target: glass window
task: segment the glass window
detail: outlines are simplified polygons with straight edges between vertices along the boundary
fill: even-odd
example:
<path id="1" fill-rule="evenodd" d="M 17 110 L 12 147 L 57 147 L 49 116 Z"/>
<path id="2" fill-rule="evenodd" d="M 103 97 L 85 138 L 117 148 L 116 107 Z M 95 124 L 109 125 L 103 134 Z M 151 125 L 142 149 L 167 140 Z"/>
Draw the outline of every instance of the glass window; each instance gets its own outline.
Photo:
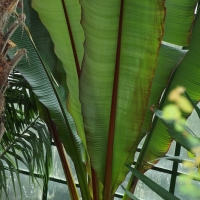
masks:
<path id="1" fill-rule="evenodd" d="M 138 198 L 146 200 L 161 200 L 162 198 L 160 197 L 147 186 L 142 182 L 140 181 L 138 181 L 135 191 L 134 195 Z M 169 174 L 164 173 L 153 170 L 149 170 L 144 174 L 154 181 L 167 190 L 169 190 L 170 181 L 171 179 L 171 175 Z"/>
<path id="2" fill-rule="evenodd" d="M 52 146 L 52 153 L 53 159 L 53 163 L 52 174 L 51 172 L 50 176 L 64 180 L 66 180 L 62 165 L 60 160 L 60 156 L 59 155 L 56 147 L 54 146 Z M 70 157 L 68 156 L 67 155 L 67 159 L 73 175 L 73 177 L 75 181 L 75 183 L 78 183 L 78 181 L 75 170 L 74 165 Z"/>
<path id="3" fill-rule="evenodd" d="M 48 185 L 48 189 L 47 200 L 64 200 L 71 199 L 70 197 L 70 193 L 69 193 L 67 184 L 63 184 L 51 181 L 50 181 Z"/>
<path id="4" fill-rule="evenodd" d="M 187 194 L 186 194 L 182 191 L 181 190 L 181 186 L 185 185 L 186 186 L 185 189 L 187 189 L 187 185 L 186 185 L 180 181 L 180 176 L 178 176 L 177 179 L 175 189 L 175 195 L 179 198 L 183 200 L 199 200 L 199 196 L 198 198 L 193 196 L 191 195 L 193 195 L 191 191 Z M 192 180 L 189 184 L 194 186 L 197 186 L 199 188 L 199 190 L 195 190 L 195 192 L 199 192 L 200 193 L 200 191 L 199 191 L 200 189 L 200 182 Z"/>
<path id="5" fill-rule="evenodd" d="M 15 195 L 11 177 L 9 172 L 7 172 L 7 184 L 8 194 L 9 200 L 19 200 L 23 199 L 34 200 L 40 200 L 42 197 L 43 187 L 43 183 L 42 179 L 37 178 L 37 182 L 35 182 L 35 184 L 32 183 L 28 175 L 26 175 L 20 174 L 20 177 L 22 189 L 22 195 L 21 197 L 19 185 L 16 176 L 14 176 L 16 193 L 16 197 Z M 4 192 L 3 191 L 1 198 L 2 200 L 7 198 L 6 197 L 6 196 Z"/>

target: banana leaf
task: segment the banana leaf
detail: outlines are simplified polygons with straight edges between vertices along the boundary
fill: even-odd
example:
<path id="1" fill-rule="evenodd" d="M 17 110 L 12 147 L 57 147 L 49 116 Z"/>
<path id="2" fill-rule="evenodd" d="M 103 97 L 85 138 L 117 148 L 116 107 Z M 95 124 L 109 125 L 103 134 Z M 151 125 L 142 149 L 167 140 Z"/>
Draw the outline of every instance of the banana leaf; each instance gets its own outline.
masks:
<path id="1" fill-rule="evenodd" d="M 171 18 L 167 16 L 166 21 L 164 40 L 180 45 L 188 45 L 193 21 L 193 12 L 197 1 L 170 1 L 166 2 L 166 12 L 163 0 L 145 1 L 146 2 L 125 0 L 95 2 L 91 0 L 78 1 L 66 0 L 58 1 L 48 0 L 33 0 L 32 5 L 39 14 L 41 20 L 48 30 L 55 46 L 55 53 L 61 61 L 67 76 L 66 82 L 69 90 L 68 99 L 62 98 L 65 94 L 66 88 L 61 91 L 51 83 L 62 113 L 68 113 L 65 109 L 65 103 L 67 103 L 67 108 L 76 124 L 78 134 L 85 148 L 91 158 L 91 163 L 99 179 L 105 186 L 104 199 L 109 199 L 124 179 L 128 171 L 123 165 L 133 163 L 133 157 L 140 140 L 150 129 L 152 115 L 149 110 L 152 101 L 158 104 L 159 100 L 173 70 L 183 58 L 187 51 L 179 50 L 161 44 L 163 33 L 165 13 L 173 13 Z M 162 147 L 161 154 L 166 152 L 172 139 L 163 132 L 161 140 L 165 143 Z M 66 138 L 61 133 L 61 137 L 65 144 L 67 150 L 72 157 L 78 155 L 71 153 L 67 146 Z M 180 26 L 175 27 L 173 22 L 180 15 Z M 158 123 L 153 127 L 162 132 L 163 125 Z M 171 41 L 168 30 L 174 32 L 173 36 L 177 41 Z M 38 91 L 39 98 L 43 99 L 43 94 L 47 95 L 43 89 L 42 94 Z M 47 98 L 42 102 L 50 109 Z M 77 135 L 75 130 L 71 136 L 73 141 Z M 156 77 L 160 75 L 159 79 L 162 83 L 156 81 Z M 149 154 L 155 154 L 150 148 Z M 65 124 L 70 119 L 64 118 Z M 159 65 L 163 67 L 164 71 L 160 70 Z M 75 145 L 72 149 L 80 148 Z M 74 157 L 74 161 L 77 165 L 78 163 Z M 180 6 L 184 9 L 178 10 Z M 49 75 L 48 78 L 53 82 Z"/>
<path id="2" fill-rule="evenodd" d="M 165 3 L 166 10 L 165 29 L 165 33 L 163 39 L 163 41 L 182 46 L 188 46 L 190 42 L 190 39 L 192 27 L 192 22 L 194 18 L 194 12 L 197 5 L 198 0 L 181 0 L 183 1 L 175 0 L 166 0 Z"/>
<path id="3" fill-rule="evenodd" d="M 88 192 L 86 177 L 86 172 L 84 160 L 85 160 L 85 152 L 86 150 L 80 138 L 77 134 L 76 128 L 72 119 L 72 118 L 66 109 L 66 93 L 64 88 L 60 85 L 56 84 L 49 69 L 42 60 L 35 47 L 31 40 L 26 32 L 22 36 L 20 30 L 17 30 L 14 34 L 12 38 L 13 41 L 18 44 L 18 47 L 24 47 L 31 54 L 28 54 L 28 62 L 25 58 L 18 64 L 17 68 L 20 72 L 27 80 L 31 85 L 34 92 L 37 96 L 39 101 L 41 101 L 48 109 L 50 113 L 51 118 L 57 126 L 59 134 L 60 139 L 64 146 L 67 152 L 72 159 L 74 163 L 75 163 L 80 185 L 82 185 L 82 194 L 86 199 L 90 199 L 89 190 Z"/>
<path id="4" fill-rule="evenodd" d="M 155 71 L 157 56 L 156 51 L 158 51 L 161 41 L 157 40 L 154 34 L 158 34 L 161 40 L 162 34 L 162 26 L 164 14 L 164 8 L 161 1 L 152 3 L 148 2 L 143 4 L 138 1 L 124 1 L 108 2 L 102 1 L 97 3 L 90 1 L 81 1 L 83 17 L 81 22 L 83 27 L 86 39 L 84 44 L 85 54 L 83 61 L 80 83 L 80 97 L 89 153 L 90 153 L 92 164 L 97 173 L 98 177 L 105 187 L 104 199 L 109 199 L 109 188 L 111 184 L 112 195 L 128 173 L 123 164 L 132 162 L 134 153 L 140 139 L 140 131 L 142 124 L 144 114 L 148 103 L 149 91 Z M 144 19 L 148 19 L 148 25 L 144 24 Z M 146 37 L 149 42 L 143 46 Z M 155 25 L 158 28 L 152 30 Z M 157 2 L 158 6 L 154 6 Z M 155 24 L 155 17 L 157 21 Z"/>
<path id="5" fill-rule="evenodd" d="M 67 74 L 67 86 L 69 90 L 67 105 L 68 110 L 76 124 L 77 131 L 86 149 L 86 142 L 84 130 L 83 125 L 83 121 L 81 113 L 81 107 L 79 99 L 79 84 L 78 79 L 80 75 L 81 66 L 83 55 L 83 48 L 84 36 L 83 31 L 80 24 L 81 13 L 81 9 L 78 0 L 74 1 L 70 0 L 66 1 L 67 11 L 68 16 L 66 17 L 63 9 L 62 1 L 44 0 L 43 1 L 37 0 L 33 0 L 32 3 L 33 8 L 39 13 L 39 17 L 50 33 L 53 42 L 55 46 L 55 52 L 57 56 L 62 62 L 64 68 Z M 70 24 L 67 23 L 66 20 L 70 20 Z"/>
<path id="6" fill-rule="evenodd" d="M 199 27 L 200 20 L 199 11 L 194 21 L 192 32 L 190 45 L 186 48 L 189 50 L 184 59 L 180 62 L 170 79 L 169 84 L 162 98 L 161 103 L 160 109 L 162 109 L 168 102 L 167 98 L 170 91 L 174 88 L 181 85 L 185 88 L 190 97 L 191 97 L 192 101 L 197 102 L 200 98 L 199 88 L 200 84 L 199 80 L 200 70 L 200 57 L 198 56 L 200 52 L 199 46 L 200 44 L 199 33 L 200 35 L 200 25 Z M 149 135 L 145 147 L 144 151 L 141 155 L 138 162 L 138 169 L 142 172 L 144 172 L 153 166 L 147 164 L 148 161 L 153 160 L 159 157 L 163 157 L 168 150 L 172 141 L 172 137 L 168 133 L 165 127 L 160 120 L 155 119 L 151 132 Z"/>
<path id="7" fill-rule="evenodd" d="M 118 1 L 106 2 L 80 1 L 81 7 L 77 1 L 41 1 L 35 0 L 31 3 L 39 14 L 41 20 L 49 31 L 55 46 L 55 52 L 62 62 L 67 75 L 67 85 L 69 89 L 69 97 L 67 103 L 67 107 L 73 118 L 77 127 L 81 127 L 79 115 L 80 111 L 79 99 L 76 95 L 80 95 L 84 125 L 86 133 L 88 151 L 91 158 L 92 165 L 100 181 L 105 184 L 105 188 L 111 188 L 113 194 L 118 186 L 124 179 L 128 171 L 124 166 L 125 163 L 131 163 L 137 146 L 141 138 L 140 131 L 143 121 L 143 116 L 148 105 L 149 92 L 155 71 L 159 47 L 163 33 L 164 14 L 164 1 L 157 1 L 142 3 L 139 1 Z M 108 141 L 108 136 L 112 132 L 108 129 L 114 129 L 114 144 L 110 144 L 112 140 Z M 84 43 L 84 58 L 81 52 L 81 48 Z M 113 72 L 118 68 L 119 72 L 119 76 Z M 117 97 L 112 97 L 112 93 L 118 93 Z M 112 108 L 116 111 L 111 111 L 111 105 L 117 105 Z M 118 83 L 118 86 L 113 86 L 113 82 Z M 80 92 L 77 85 L 80 84 Z M 82 26 L 78 23 L 80 19 Z M 84 136 L 81 137 L 84 143 Z M 80 77 L 80 83 L 78 81 L 78 77 Z M 82 10 L 82 16 L 79 14 Z M 109 156 L 105 155 L 109 152 Z M 85 37 L 84 42 L 83 32 Z M 114 124 L 109 120 L 114 121 Z"/>

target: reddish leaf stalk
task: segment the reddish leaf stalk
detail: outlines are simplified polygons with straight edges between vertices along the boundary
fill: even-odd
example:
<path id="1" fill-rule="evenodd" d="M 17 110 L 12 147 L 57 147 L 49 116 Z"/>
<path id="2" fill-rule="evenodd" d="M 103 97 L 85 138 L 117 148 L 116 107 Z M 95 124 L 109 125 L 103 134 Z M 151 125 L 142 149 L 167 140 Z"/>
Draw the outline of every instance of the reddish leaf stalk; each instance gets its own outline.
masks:
<path id="1" fill-rule="evenodd" d="M 107 148 L 106 167 L 105 177 L 104 188 L 104 200 L 110 200 L 111 198 L 112 170 L 113 149 L 114 141 L 115 124 L 116 118 L 117 99 L 118 91 L 119 70 L 120 64 L 121 44 L 122 30 L 123 16 L 124 4 L 124 0 L 121 1 L 120 12 L 119 20 L 118 37 L 117 45 L 116 58 L 115 67 L 114 80 L 113 87 L 112 100 L 110 116 L 110 120 L 108 138 Z"/>
<path id="2" fill-rule="evenodd" d="M 76 187 L 73 180 L 70 168 L 69 167 L 68 161 L 67 161 L 64 149 L 62 144 L 58 136 L 57 128 L 56 127 L 53 121 L 50 120 L 50 123 L 54 140 L 55 143 L 58 150 L 58 151 L 63 168 L 66 178 L 68 186 L 70 190 L 71 194 L 71 198 L 74 200 L 79 200 L 77 193 Z"/>
<path id="3" fill-rule="evenodd" d="M 67 11 L 66 6 L 64 0 L 61 0 L 62 2 L 64 12 L 67 25 L 69 33 L 71 44 L 73 52 L 75 62 L 76 66 L 76 67 L 78 78 L 80 78 L 81 71 L 80 68 L 77 54 L 74 40 L 71 27 Z"/>
<path id="4" fill-rule="evenodd" d="M 92 179 L 93 193 L 93 200 L 99 200 L 98 187 L 98 180 L 96 174 L 96 173 L 93 168 L 92 166 L 91 168 L 92 175 Z"/>

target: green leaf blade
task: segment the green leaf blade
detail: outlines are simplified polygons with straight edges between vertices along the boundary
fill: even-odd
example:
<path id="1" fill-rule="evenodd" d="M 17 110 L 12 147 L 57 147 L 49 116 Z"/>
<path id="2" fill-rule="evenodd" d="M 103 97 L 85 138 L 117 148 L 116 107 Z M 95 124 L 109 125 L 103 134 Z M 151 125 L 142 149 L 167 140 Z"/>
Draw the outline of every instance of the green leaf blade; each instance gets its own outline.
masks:
<path id="1" fill-rule="evenodd" d="M 67 84 L 69 91 L 68 98 L 66 104 L 69 112 L 73 118 L 76 124 L 77 131 L 84 144 L 86 149 L 86 142 L 84 130 L 83 125 L 83 121 L 81 113 L 81 107 L 79 99 L 79 86 L 78 77 L 75 60 L 72 47 L 72 42 L 70 38 L 69 32 L 69 28 L 67 25 L 62 3 L 61 1 L 47 0 L 43 1 L 35 0 L 32 3 L 33 8 L 38 12 L 41 20 L 46 27 L 50 33 L 53 42 L 55 46 L 55 52 L 58 57 L 61 61 L 67 75 Z M 78 1 L 65 0 L 65 2 L 73 36 L 73 39 L 75 44 L 75 48 L 78 58 L 78 63 L 80 67 L 82 62 L 83 56 L 83 47 L 84 37 L 82 29 L 80 24 L 81 14 L 81 9 Z"/>
<path id="2" fill-rule="evenodd" d="M 151 106 L 154 105 L 155 107 L 159 107 L 159 102 L 162 95 L 162 93 L 167 86 L 169 80 L 171 75 L 176 68 L 177 66 L 182 60 L 187 53 L 189 51 L 179 49 L 162 44 L 159 51 L 157 68 L 156 69 L 154 78 L 153 76 L 153 81 L 151 89 L 150 96 L 148 102 L 148 106 L 146 111 L 145 116 L 144 122 L 142 128 L 142 133 L 147 133 L 150 131 L 153 113 L 151 110 Z"/>
<path id="3" fill-rule="evenodd" d="M 122 188 L 129 197 L 134 200 L 140 200 L 136 197 L 122 186 L 121 185 Z"/>
<path id="4" fill-rule="evenodd" d="M 165 32 L 163 37 L 163 41 L 182 46 L 188 46 L 190 42 L 190 39 L 192 27 L 194 19 L 194 12 L 198 1 L 196 0 L 181 0 L 183 1 L 175 0 L 167 0 L 165 3 L 166 11 L 165 28 Z"/>
<path id="5" fill-rule="evenodd" d="M 61 85 L 59 86 L 56 85 L 48 66 L 45 65 L 31 41 L 26 32 L 22 37 L 20 31 L 16 31 L 13 37 L 13 41 L 17 41 L 18 47 L 22 47 L 26 48 L 28 52 L 32 52 L 29 55 L 29 64 L 24 58 L 18 65 L 18 69 L 22 75 L 26 78 L 32 87 L 33 91 L 37 96 L 39 101 L 43 103 L 48 109 L 50 113 L 52 119 L 55 123 L 58 129 L 60 139 L 64 146 L 66 151 L 72 159 L 76 166 L 77 171 L 81 174 L 80 176 L 82 183 L 84 189 L 84 195 L 86 195 L 88 200 L 90 197 L 86 183 L 82 182 L 86 182 L 86 171 L 84 162 L 85 158 L 85 152 L 86 150 L 79 136 L 78 136 L 74 122 L 71 116 L 67 111 L 66 106 L 66 91 Z M 31 155 L 25 155 L 29 160 L 31 157 Z M 67 141 L 71 141 L 70 143 Z"/>
<path id="6" fill-rule="evenodd" d="M 152 78 L 149 74 L 153 76 L 156 68 L 157 54 L 161 42 L 162 34 L 162 26 L 164 19 L 164 7 L 161 1 L 148 2 L 144 5 L 138 1 L 124 1 L 124 11 L 122 28 L 119 83 L 118 87 L 117 108 L 113 151 L 112 186 L 112 195 L 123 180 L 128 172 L 124 167 L 124 163 L 131 163 L 136 147 L 140 140 L 140 131 L 143 120 L 143 116 L 147 108 L 150 86 L 151 88 Z M 105 175 L 105 164 L 107 148 L 107 143 L 112 96 L 114 75 L 116 60 L 116 52 L 118 40 L 118 28 L 120 8 L 120 1 L 110 2 L 103 1 L 99 2 L 87 1 L 81 1 L 83 13 L 82 23 L 86 38 L 84 46 L 85 50 L 85 54 L 82 67 L 82 71 L 80 81 L 80 97 L 81 101 L 89 154 L 90 154 L 92 164 L 101 182 L 104 182 Z M 145 46 L 142 45 L 146 42 L 146 37 L 148 42 Z M 148 23 L 143 22 L 148 18 Z"/>
<path id="7" fill-rule="evenodd" d="M 168 102 L 167 98 L 170 91 L 174 88 L 181 85 L 181 86 L 185 87 L 186 91 L 190 95 L 191 99 L 195 102 L 199 101 L 200 97 L 199 88 L 200 83 L 199 79 L 200 73 L 200 56 L 199 58 L 200 50 L 199 48 L 200 44 L 200 38 L 199 40 L 200 28 L 199 24 L 200 22 L 200 16 L 199 11 L 194 21 L 194 25 L 192 33 L 190 46 L 188 48 L 188 52 L 184 58 L 177 67 L 170 80 L 169 85 L 163 97 L 161 104 L 162 109 Z M 142 172 L 144 172 L 153 166 L 148 165 L 147 162 L 155 159 L 164 156 L 168 150 L 170 146 L 172 141 L 172 137 L 168 133 L 165 127 L 160 120 L 155 119 L 151 132 L 151 135 L 148 136 L 148 140 L 146 143 L 144 151 L 140 161 L 141 164 L 138 165 L 138 169 Z"/>

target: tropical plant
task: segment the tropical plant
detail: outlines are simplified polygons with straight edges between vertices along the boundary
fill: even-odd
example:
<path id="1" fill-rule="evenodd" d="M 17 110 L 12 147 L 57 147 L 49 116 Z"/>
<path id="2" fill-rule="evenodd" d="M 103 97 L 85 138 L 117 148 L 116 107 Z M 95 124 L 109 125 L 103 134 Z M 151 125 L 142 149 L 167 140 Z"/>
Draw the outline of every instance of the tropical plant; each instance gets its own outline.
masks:
<path id="1" fill-rule="evenodd" d="M 166 105 L 169 92 L 173 87 L 180 84 L 184 86 L 195 103 L 200 99 L 199 87 L 200 60 L 199 53 L 200 15 L 197 8 L 197 16 L 194 13 L 198 0 L 161 0 L 145 1 L 117 0 L 113 1 L 71 0 L 25 0 L 23 5 L 26 16 L 26 26 L 24 34 L 18 29 L 13 35 L 12 39 L 18 47 L 27 49 L 29 63 L 25 58 L 18 64 L 17 69 L 28 81 L 41 104 L 37 103 L 41 118 L 46 122 L 60 152 L 69 190 L 72 199 L 79 199 L 74 182 L 71 176 L 63 151 L 62 144 L 74 163 L 83 200 L 102 199 L 107 200 L 112 199 L 116 190 L 125 178 L 129 170 L 125 165 L 131 165 L 138 145 L 143 137 L 147 135 L 146 139 L 135 167 L 137 171 L 144 173 L 153 166 L 148 162 L 164 156 L 174 138 L 169 134 L 160 120 L 156 116 L 152 122 L 153 113 L 150 108 L 154 104 L 156 108 L 162 108 Z M 132 176 L 126 190 L 133 192 L 137 182 L 137 176 Z M 181 145 L 187 143 L 187 140 L 181 139 Z M 37 13 L 32 9 L 30 3 Z M 12 55 L 9 51 L 7 55 Z M 124 199 L 128 198 L 125 194 Z"/>

